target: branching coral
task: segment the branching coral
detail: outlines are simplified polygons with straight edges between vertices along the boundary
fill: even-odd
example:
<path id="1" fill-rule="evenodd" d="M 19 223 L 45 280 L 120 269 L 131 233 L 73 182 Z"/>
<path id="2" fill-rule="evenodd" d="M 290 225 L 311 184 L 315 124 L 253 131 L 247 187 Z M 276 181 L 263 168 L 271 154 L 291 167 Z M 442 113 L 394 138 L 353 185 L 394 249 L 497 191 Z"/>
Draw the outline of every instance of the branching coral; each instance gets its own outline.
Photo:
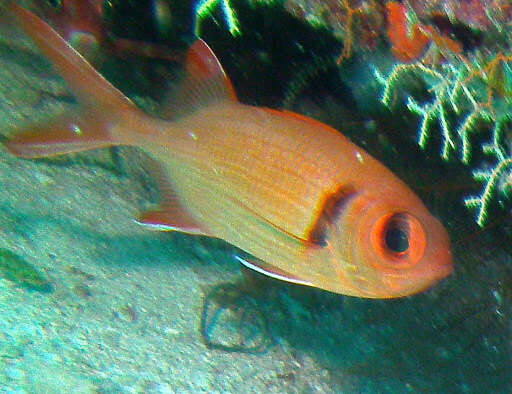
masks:
<path id="1" fill-rule="evenodd" d="M 379 0 L 340 0 L 336 1 L 314 0 L 284 0 L 284 6 L 292 15 L 313 25 L 328 28 L 339 39 L 343 42 L 343 49 L 336 60 L 338 65 L 352 56 L 354 49 L 361 50 L 375 50 L 380 41 L 381 34 L 385 25 L 385 21 L 382 2 Z"/>
<path id="2" fill-rule="evenodd" d="M 489 156 L 494 158 L 496 162 L 495 166 L 489 169 L 478 169 L 472 172 L 474 177 L 485 185 L 483 192 L 477 196 L 471 196 L 465 199 L 465 203 L 467 207 L 478 209 L 477 222 L 482 227 L 487 219 L 487 211 L 493 196 L 497 194 L 500 189 L 505 193 L 509 192 L 512 185 L 512 155 L 504 150 L 504 129 L 506 124 L 510 119 L 508 115 L 500 121 L 495 122 L 492 137 L 492 142 L 483 145 L 483 151 Z"/>
<path id="3" fill-rule="evenodd" d="M 503 52 L 496 53 L 490 47 L 463 54 L 462 45 L 432 25 L 421 24 L 413 11 L 426 10 L 416 1 L 411 9 L 400 3 L 391 1 L 386 4 L 388 16 L 388 35 L 394 55 L 402 62 L 395 65 L 387 76 L 382 75 L 379 70 L 375 70 L 376 80 L 384 86 L 381 102 L 390 108 L 398 98 L 402 98 L 407 109 L 420 117 L 418 133 L 418 144 L 424 149 L 432 135 L 438 127 L 441 135 L 441 157 L 447 161 L 453 153 L 459 153 L 460 160 L 466 164 L 472 164 L 472 154 L 475 149 L 472 145 L 472 135 L 478 132 L 489 132 L 491 142 L 482 145 L 482 153 L 489 159 L 479 168 L 473 170 L 473 178 L 484 185 L 480 195 L 466 197 L 465 206 L 477 210 L 476 222 L 481 226 L 485 225 L 491 203 L 497 197 L 511 192 L 512 172 L 511 122 L 512 118 L 512 53 L 509 48 L 501 48 Z M 426 89 L 423 93 L 411 93 L 411 86 L 406 83 L 412 78 Z M 510 33 L 506 25 L 500 25 L 496 32 L 502 35 Z M 485 12 L 484 3 L 474 3 L 480 7 Z M 508 42 L 508 40 L 493 40 L 497 42 Z"/>
<path id="4" fill-rule="evenodd" d="M 239 24 L 234 11 L 229 2 L 229 0 L 200 0 L 197 4 L 195 10 L 195 34 L 200 37 L 200 26 L 203 19 L 211 15 L 214 9 L 220 5 L 226 23 L 231 34 L 235 36 L 240 34 L 240 29 Z"/>
<path id="5" fill-rule="evenodd" d="M 447 161 L 452 153 L 459 152 L 461 161 L 466 164 L 471 164 L 473 146 L 471 140 L 472 133 L 490 130 L 491 142 L 482 146 L 483 153 L 489 157 L 490 162 L 473 171 L 473 177 L 484 185 L 481 195 L 471 196 L 465 199 L 466 206 L 477 210 L 476 222 L 481 226 L 485 225 L 490 205 L 496 196 L 509 190 L 512 171 L 512 152 L 506 141 L 510 138 L 510 127 L 512 116 L 512 55 L 497 54 L 492 59 L 480 59 L 475 55 L 470 61 L 460 54 L 454 54 L 440 64 L 429 65 L 419 60 L 413 63 L 395 65 L 386 77 L 375 69 L 376 78 L 384 87 L 381 102 L 389 107 L 400 92 L 409 88 L 401 82 L 412 76 L 423 83 L 427 90 L 427 99 L 406 93 L 404 102 L 409 111 L 419 116 L 418 142 L 421 147 L 425 147 L 437 124 L 441 133 L 441 156 Z"/>

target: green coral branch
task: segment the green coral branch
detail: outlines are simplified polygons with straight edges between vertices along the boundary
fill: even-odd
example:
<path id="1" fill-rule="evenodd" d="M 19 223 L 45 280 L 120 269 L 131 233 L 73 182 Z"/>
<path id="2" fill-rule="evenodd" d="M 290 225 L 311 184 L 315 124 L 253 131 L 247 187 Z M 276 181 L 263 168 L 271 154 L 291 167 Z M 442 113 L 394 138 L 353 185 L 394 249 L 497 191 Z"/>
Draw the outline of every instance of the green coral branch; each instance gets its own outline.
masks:
<path id="1" fill-rule="evenodd" d="M 512 158 L 508 158 L 503 161 L 499 162 L 497 166 L 489 171 L 476 170 L 472 173 L 474 178 L 484 183 L 485 185 L 484 189 L 481 195 L 475 196 L 470 196 L 464 200 L 464 204 L 469 208 L 477 209 L 477 216 L 476 221 L 479 226 L 483 227 L 487 220 L 488 216 L 487 212 L 494 195 L 498 193 L 497 189 L 499 181 L 505 173 L 509 173 L 512 169 Z"/>
<path id="2" fill-rule="evenodd" d="M 477 130 L 477 121 L 480 120 L 490 122 L 492 122 L 492 120 L 488 113 L 481 111 L 473 111 L 467 115 L 464 121 L 460 125 L 457 129 L 456 132 L 460 139 L 462 143 L 461 154 L 461 161 L 465 164 L 469 164 L 471 157 L 472 151 L 472 147 L 470 141 L 470 135 L 473 131 Z"/>
<path id="3" fill-rule="evenodd" d="M 442 150 L 442 156 L 444 160 L 448 160 L 450 151 L 456 149 L 455 144 L 446 119 L 444 107 L 440 101 L 436 101 L 433 103 L 422 106 L 415 101 L 412 97 L 408 97 L 407 102 L 407 108 L 412 112 L 420 115 L 421 119 L 419 131 L 418 143 L 423 150 L 426 146 L 429 135 L 429 124 L 436 119 L 438 119 L 443 135 Z"/>
<path id="4" fill-rule="evenodd" d="M 455 135 L 460 136 L 463 145 L 461 161 L 468 162 L 470 158 L 469 135 L 476 119 L 487 117 L 474 95 L 463 82 L 467 78 L 470 70 L 463 62 L 457 67 L 451 64 L 442 64 L 439 71 L 419 63 L 395 65 L 388 76 L 384 77 L 379 71 L 375 70 L 376 79 L 385 87 L 380 101 L 389 107 L 406 74 L 416 76 L 429 86 L 428 91 L 433 97 L 432 101 L 421 104 L 411 96 L 406 97 L 406 106 L 410 111 L 420 116 L 420 124 L 417 143 L 424 149 L 430 135 L 431 124 L 437 121 L 441 130 L 443 138 L 441 152 L 443 159 L 448 160 L 452 151 L 456 151 Z M 469 104 L 470 109 L 465 121 L 453 132 L 447 118 L 446 111 L 451 110 L 456 114 L 460 114 L 465 104 Z"/>
<path id="5" fill-rule="evenodd" d="M 507 115 L 495 124 L 492 134 L 492 142 L 483 145 L 482 148 L 485 154 L 496 159 L 497 163 L 495 167 L 489 170 L 483 169 L 478 169 L 473 171 L 473 177 L 477 180 L 485 184 L 482 194 L 478 196 L 470 196 L 463 201 L 467 207 L 477 209 L 477 225 L 482 226 L 486 223 L 488 209 L 494 195 L 498 194 L 499 190 L 499 182 L 505 175 L 510 176 L 512 169 L 512 157 L 508 156 L 503 148 L 504 142 L 503 143 L 505 125 L 511 120 Z"/>
<path id="6" fill-rule="evenodd" d="M 441 158 L 448 160 L 452 152 L 459 152 L 461 161 L 466 164 L 470 163 L 473 149 L 470 138 L 472 134 L 483 130 L 482 125 L 487 124 L 492 126 L 492 143 L 482 145 L 483 152 L 497 163 L 490 169 L 477 169 L 472 172 L 474 179 L 484 184 L 482 193 L 477 196 L 470 196 L 464 200 L 466 206 L 477 210 L 476 222 L 483 227 L 487 219 L 487 213 L 491 202 L 496 195 L 506 187 L 499 181 L 505 176 L 512 176 L 512 153 L 505 148 L 504 132 L 512 117 L 512 92 L 508 91 L 506 86 L 500 91 L 494 78 L 495 70 L 491 67 L 501 67 L 503 83 L 512 79 L 512 70 L 508 64 L 510 56 L 497 55 L 495 59 L 490 59 L 486 62 L 471 64 L 461 59 L 453 59 L 449 62 L 430 67 L 419 62 L 395 65 L 387 76 L 382 75 L 379 70 L 375 70 L 376 80 L 384 87 L 381 98 L 383 104 L 390 107 L 401 89 L 407 93 L 407 88 L 403 82 L 412 77 L 422 82 L 431 98 L 427 101 L 418 99 L 410 95 L 405 95 L 405 105 L 408 110 L 420 117 L 417 141 L 423 150 L 427 145 L 434 124 L 438 124 L 441 134 Z"/>
<path id="7" fill-rule="evenodd" d="M 205 19 L 211 16 L 215 8 L 219 7 L 220 2 L 220 7 L 224 15 L 225 24 L 226 23 L 231 34 L 234 36 L 241 34 L 238 20 L 235 12 L 231 6 L 228 0 L 200 0 L 196 6 L 195 11 L 195 32 L 196 36 L 200 37 L 200 30 L 201 22 Z"/>

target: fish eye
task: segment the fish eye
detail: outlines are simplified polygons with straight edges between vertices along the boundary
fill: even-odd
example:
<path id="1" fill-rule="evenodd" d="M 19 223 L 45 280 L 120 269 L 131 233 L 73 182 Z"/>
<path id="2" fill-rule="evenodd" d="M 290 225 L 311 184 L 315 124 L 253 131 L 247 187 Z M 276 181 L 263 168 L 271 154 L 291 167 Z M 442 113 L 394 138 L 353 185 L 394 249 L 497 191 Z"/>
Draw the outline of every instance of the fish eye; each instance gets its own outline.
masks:
<path id="1" fill-rule="evenodd" d="M 388 215 L 387 220 L 384 220 L 382 230 L 381 240 L 383 250 L 389 254 L 394 258 L 406 257 L 410 247 L 410 239 L 411 227 L 410 229 L 411 216 L 405 213 L 395 213 L 397 214 Z"/>
<path id="2" fill-rule="evenodd" d="M 60 7 L 62 5 L 62 1 L 60 0 L 47 0 L 47 5 L 48 3 L 51 7 L 56 8 Z"/>
<path id="3" fill-rule="evenodd" d="M 409 243 L 408 234 L 402 229 L 398 227 L 391 227 L 386 230 L 385 237 L 385 241 L 386 245 L 390 251 L 400 254 L 406 252 L 409 248 Z"/>
<path id="4" fill-rule="evenodd" d="M 426 246 L 426 236 L 423 227 L 417 218 L 407 213 L 401 212 L 386 215 L 380 218 L 373 227 L 371 237 L 371 242 L 374 248 L 379 255 L 395 267 L 403 266 L 403 267 L 415 265 L 423 256 Z"/>

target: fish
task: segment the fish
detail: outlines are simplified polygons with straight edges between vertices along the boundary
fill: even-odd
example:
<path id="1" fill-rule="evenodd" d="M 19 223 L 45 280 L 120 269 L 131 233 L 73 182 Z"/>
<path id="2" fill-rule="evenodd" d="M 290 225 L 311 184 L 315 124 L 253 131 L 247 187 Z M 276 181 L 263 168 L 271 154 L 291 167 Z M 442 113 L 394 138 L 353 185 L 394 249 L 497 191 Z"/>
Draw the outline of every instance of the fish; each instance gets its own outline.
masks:
<path id="1" fill-rule="evenodd" d="M 165 116 L 157 117 L 145 113 L 100 74 L 53 29 L 33 13 L 12 2 L 7 5 L 7 10 L 67 83 L 78 102 L 78 110 L 45 122 L 22 127 L 5 144 L 9 151 L 20 158 L 36 158 L 120 145 L 137 146 L 155 161 L 154 175 L 161 195 L 158 207 L 140 215 L 136 222 L 154 229 L 218 238 L 236 247 L 232 260 L 271 277 L 344 295 L 365 298 L 391 298 L 408 296 L 428 289 L 454 271 L 448 232 L 410 188 L 385 166 L 332 127 L 306 116 L 289 111 L 248 105 L 239 102 L 232 84 L 214 53 L 202 39 L 196 39 L 185 55 L 183 80 L 162 104 Z"/>

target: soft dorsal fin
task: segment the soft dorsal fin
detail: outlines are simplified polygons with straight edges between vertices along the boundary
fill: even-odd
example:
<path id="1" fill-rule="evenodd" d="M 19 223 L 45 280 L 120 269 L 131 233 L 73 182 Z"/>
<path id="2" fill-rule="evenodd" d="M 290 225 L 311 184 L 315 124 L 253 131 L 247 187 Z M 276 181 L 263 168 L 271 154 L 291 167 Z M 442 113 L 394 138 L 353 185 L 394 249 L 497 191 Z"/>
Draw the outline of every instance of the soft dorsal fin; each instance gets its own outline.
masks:
<path id="1" fill-rule="evenodd" d="M 189 49 L 186 57 L 185 72 L 185 77 L 177 87 L 171 91 L 171 94 L 165 100 L 162 107 L 162 116 L 167 119 L 174 119 L 192 112 L 200 108 L 217 102 L 228 101 L 238 101 L 231 82 L 222 67 L 219 61 L 209 46 L 203 40 L 199 39 Z"/>

